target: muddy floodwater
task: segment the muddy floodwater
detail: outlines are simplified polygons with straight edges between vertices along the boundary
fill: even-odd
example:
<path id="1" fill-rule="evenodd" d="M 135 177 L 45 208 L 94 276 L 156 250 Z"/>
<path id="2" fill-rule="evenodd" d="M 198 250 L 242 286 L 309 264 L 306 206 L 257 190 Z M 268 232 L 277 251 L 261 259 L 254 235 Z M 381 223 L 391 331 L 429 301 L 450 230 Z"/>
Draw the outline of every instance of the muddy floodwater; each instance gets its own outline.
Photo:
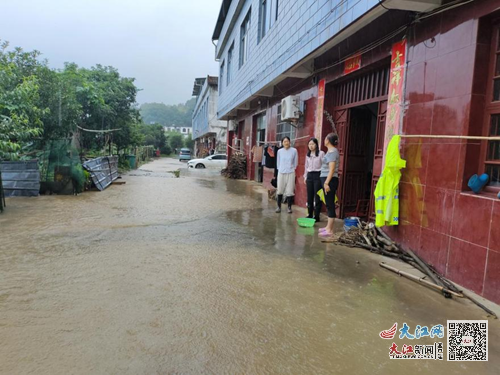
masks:
<path id="1" fill-rule="evenodd" d="M 304 209 L 296 209 L 293 215 L 274 213 L 274 207 L 265 194 L 249 182 L 225 180 L 213 172 L 202 170 L 187 171 L 185 165 L 169 159 L 160 159 L 122 177 L 125 185 L 114 185 L 102 192 L 90 192 L 76 196 L 48 196 L 8 199 L 6 211 L 0 215 L 0 374 L 443 374 L 498 374 L 500 366 L 500 323 L 489 320 L 489 363 L 389 359 L 389 349 L 394 341 L 398 346 L 446 342 L 446 338 L 399 339 L 383 340 L 378 333 L 398 322 L 398 329 L 406 322 L 413 332 L 416 326 L 446 325 L 447 319 L 485 319 L 485 313 L 465 300 L 445 300 L 441 295 L 378 267 L 384 259 L 361 250 L 321 243 L 313 229 L 298 229 L 295 219 L 304 214 Z M 183 169 L 180 179 L 168 172 L 179 167 Z"/>

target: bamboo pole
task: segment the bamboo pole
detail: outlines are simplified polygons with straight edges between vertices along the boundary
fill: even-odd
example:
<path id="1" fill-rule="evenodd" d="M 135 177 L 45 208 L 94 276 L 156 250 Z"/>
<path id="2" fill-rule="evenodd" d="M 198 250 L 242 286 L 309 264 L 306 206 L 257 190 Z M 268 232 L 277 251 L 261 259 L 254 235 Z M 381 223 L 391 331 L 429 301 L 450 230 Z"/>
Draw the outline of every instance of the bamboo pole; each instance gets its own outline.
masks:
<path id="1" fill-rule="evenodd" d="M 448 293 L 455 296 L 460 298 L 464 298 L 463 294 L 460 294 L 455 292 L 436 284 L 432 283 L 417 276 L 412 275 L 403 271 L 401 271 L 384 263 L 385 262 L 380 262 L 379 265 L 384 268 L 393 272 L 399 275 L 429 287 L 442 292 L 443 293 Z"/>
<path id="2" fill-rule="evenodd" d="M 487 140 L 500 141 L 500 136 L 467 136 L 445 135 L 399 135 L 400 137 L 405 138 L 423 138 L 444 139 L 456 139 L 477 140 Z"/>

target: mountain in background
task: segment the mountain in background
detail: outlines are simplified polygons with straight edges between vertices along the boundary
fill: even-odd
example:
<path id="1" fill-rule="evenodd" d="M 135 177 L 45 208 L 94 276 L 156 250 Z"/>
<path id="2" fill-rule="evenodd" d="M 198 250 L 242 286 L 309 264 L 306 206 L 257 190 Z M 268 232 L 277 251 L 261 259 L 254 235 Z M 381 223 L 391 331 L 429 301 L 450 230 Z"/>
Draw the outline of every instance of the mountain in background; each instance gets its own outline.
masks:
<path id="1" fill-rule="evenodd" d="M 140 114 L 145 124 L 157 123 L 162 125 L 171 126 L 178 126 L 191 127 L 192 123 L 192 114 L 195 106 L 196 98 L 192 98 L 183 104 L 173 105 L 168 105 L 161 103 L 145 103 L 140 106 Z"/>

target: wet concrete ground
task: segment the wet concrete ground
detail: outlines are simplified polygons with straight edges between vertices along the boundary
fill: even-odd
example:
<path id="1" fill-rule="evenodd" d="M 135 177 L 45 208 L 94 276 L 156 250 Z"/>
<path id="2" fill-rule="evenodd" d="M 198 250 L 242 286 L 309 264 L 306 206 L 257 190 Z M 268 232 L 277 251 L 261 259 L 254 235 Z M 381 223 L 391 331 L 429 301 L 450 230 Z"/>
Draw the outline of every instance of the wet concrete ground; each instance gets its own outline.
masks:
<path id="1" fill-rule="evenodd" d="M 102 192 L 85 193 L 77 197 L 67 196 L 9 199 L 6 211 L 0 217 L 0 374 L 422 374 L 497 374 L 500 367 L 500 323 L 489 320 L 489 363 L 480 363 L 427 360 L 389 360 L 389 348 L 394 340 L 398 346 L 446 342 L 446 339 L 384 340 L 377 335 L 397 322 L 400 329 L 404 321 L 414 330 L 416 326 L 446 325 L 447 319 L 485 319 L 484 312 L 466 301 L 444 299 L 441 295 L 380 268 L 377 264 L 384 259 L 362 250 L 322 244 L 314 230 L 297 228 L 294 220 L 303 214 L 303 209 L 296 209 L 293 215 L 274 213 L 274 207 L 264 194 L 248 182 L 226 180 L 207 170 L 187 171 L 183 163 L 181 179 L 168 172 L 179 167 L 177 160 L 160 159 L 124 176 L 125 185 L 115 185 Z"/>

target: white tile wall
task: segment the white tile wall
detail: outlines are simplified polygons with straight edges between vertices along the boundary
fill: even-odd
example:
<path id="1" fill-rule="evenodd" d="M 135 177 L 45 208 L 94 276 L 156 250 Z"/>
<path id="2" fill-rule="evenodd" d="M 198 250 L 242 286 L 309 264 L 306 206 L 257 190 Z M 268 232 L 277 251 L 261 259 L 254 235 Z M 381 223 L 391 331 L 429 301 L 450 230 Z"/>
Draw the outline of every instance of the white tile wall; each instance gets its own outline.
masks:
<path id="1" fill-rule="evenodd" d="M 378 4 L 378 0 L 279 0 L 279 8 L 278 19 L 262 40 L 257 44 L 259 0 L 245 0 L 232 30 L 227 29 L 235 13 L 239 0 L 233 0 L 219 39 L 219 63 L 227 60 L 227 50 L 234 40 L 235 46 L 235 55 L 239 57 L 239 41 L 240 25 L 251 7 L 251 24 L 249 34 L 249 50 L 248 61 L 240 68 L 235 63 L 231 82 L 227 87 L 225 76 L 223 80 L 224 87 L 218 101 L 218 116 L 221 117 L 237 106 L 317 48 L 326 42 L 340 31 L 369 10 Z M 221 44 L 229 31 L 229 36 L 226 43 Z"/>

